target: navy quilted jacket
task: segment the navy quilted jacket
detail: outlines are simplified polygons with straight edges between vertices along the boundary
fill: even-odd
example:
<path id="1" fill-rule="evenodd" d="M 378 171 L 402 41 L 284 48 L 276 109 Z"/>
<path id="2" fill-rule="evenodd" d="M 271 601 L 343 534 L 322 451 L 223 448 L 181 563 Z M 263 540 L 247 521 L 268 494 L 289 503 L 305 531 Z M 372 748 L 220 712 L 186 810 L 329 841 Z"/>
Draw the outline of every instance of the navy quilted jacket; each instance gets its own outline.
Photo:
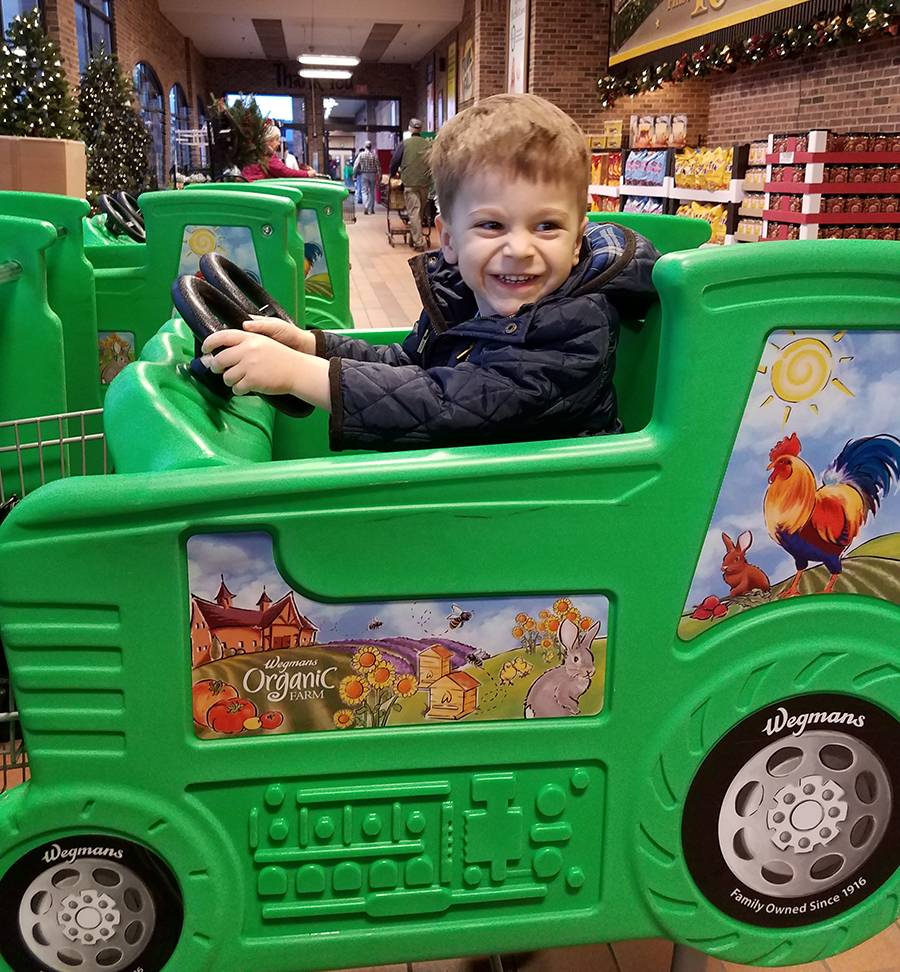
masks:
<path id="1" fill-rule="evenodd" d="M 615 224 L 588 224 L 579 262 L 560 289 L 533 304 L 523 305 L 515 316 L 478 318 L 474 295 L 462 280 L 456 267 L 434 252 L 410 260 L 424 304 L 423 314 L 402 345 L 375 346 L 335 331 L 315 331 L 318 355 L 330 358 L 331 399 L 330 444 L 332 449 L 395 449 L 573 437 L 621 431 L 612 381 L 620 315 L 631 318 L 642 316 L 655 296 L 650 273 L 659 254 L 645 238 Z"/>

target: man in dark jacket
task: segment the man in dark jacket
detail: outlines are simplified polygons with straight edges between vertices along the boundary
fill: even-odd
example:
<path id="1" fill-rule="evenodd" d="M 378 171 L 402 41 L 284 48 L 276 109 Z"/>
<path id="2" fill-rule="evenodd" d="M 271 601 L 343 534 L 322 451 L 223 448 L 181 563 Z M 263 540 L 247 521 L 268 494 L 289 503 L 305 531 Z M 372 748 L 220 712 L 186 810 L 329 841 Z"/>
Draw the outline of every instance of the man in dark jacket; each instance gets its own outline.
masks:
<path id="1" fill-rule="evenodd" d="M 439 223 L 442 251 L 411 260 L 425 310 L 403 345 L 375 346 L 339 331 L 303 331 L 272 319 L 248 321 L 244 331 L 219 331 L 204 342 L 205 362 L 238 393 L 292 394 L 331 413 L 330 440 L 332 449 L 387 449 L 478 444 L 529 439 L 550 439 L 621 432 L 612 381 L 620 315 L 641 316 L 655 296 L 650 274 L 658 253 L 647 240 L 615 224 L 589 224 L 584 214 L 590 166 L 586 142 L 578 126 L 554 105 L 532 95 L 498 95 L 480 102 L 446 124 L 436 140 L 433 158 L 442 214 Z"/>

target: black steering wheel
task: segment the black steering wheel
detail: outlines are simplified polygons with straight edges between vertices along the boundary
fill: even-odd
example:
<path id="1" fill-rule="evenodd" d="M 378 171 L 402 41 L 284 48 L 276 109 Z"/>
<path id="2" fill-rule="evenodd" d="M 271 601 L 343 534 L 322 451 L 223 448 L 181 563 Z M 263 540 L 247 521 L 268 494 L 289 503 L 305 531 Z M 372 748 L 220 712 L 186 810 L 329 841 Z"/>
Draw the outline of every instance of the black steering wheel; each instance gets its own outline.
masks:
<path id="1" fill-rule="evenodd" d="M 140 226 L 144 226 L 145 221 L 137 199 L 130 193 L 125 190 L 119 190 L 116 194 L 115 198 L 126 211 L 137 220 Z"/>
<path id="2" fill-rule="evenodd" d="M 146 235 L 142 217 L 137 217 L 130 213 L 117 199 L 104 193 L 98 197 L 98 206 L 107 215 L 106 226 L 115 237 L 124 234 L 136 242 L 146 243 Z"/>
<path id="3" fill-rule="evenodd" d="M 172 297 L 176 308 L 193 332 L 197 340 L 195 357 L 190 364 L 193 373 L 205 386 L 223 398 L 230 399 L 234 394 L 221 375 L 210 371 L 201 361 L 200 345 L 211 334 L 227 328 L 240 329 L 248 316 L 248 311 L 225 293 L 206 280 L 196 276 L 185 276 L 178 277 L 172 286 Z M 290 416 L 300 418 L 308 416 L 315 409 L 312 405 L 292 395 L 260 395 L 275 408 Z M 265 298 L 270 296 L 262 291 Z"/>
<path id="4" fill-rule="evenodd" d="M 202 255 L 198 266 L 203 277 L 235 302 L 247 314 L 262 315 L 279 319 L 295 325 L 294 321 L 285 309 L 246 271 L 230 260 L 218 253 L 214 252 Z"/>

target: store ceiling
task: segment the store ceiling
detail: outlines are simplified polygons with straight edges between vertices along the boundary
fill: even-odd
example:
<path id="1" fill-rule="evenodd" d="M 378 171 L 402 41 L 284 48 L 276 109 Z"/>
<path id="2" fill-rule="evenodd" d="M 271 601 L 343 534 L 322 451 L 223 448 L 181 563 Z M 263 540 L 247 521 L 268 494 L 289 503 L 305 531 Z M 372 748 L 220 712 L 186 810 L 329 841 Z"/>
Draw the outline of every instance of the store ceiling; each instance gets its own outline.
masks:
<path id="1" fill-rule="evenodd" d="M 218 58 L 287 60 L 305 52 L 358 55 L 366 62 L 409 64 L 418 62 L 459 23 L 462 17 L 463 0 L 394 0 L 379 5 L 370 0 L 160 0 L 161 13 L 184 35 L 190 38 L 200 53 L 207 57 Z"/>

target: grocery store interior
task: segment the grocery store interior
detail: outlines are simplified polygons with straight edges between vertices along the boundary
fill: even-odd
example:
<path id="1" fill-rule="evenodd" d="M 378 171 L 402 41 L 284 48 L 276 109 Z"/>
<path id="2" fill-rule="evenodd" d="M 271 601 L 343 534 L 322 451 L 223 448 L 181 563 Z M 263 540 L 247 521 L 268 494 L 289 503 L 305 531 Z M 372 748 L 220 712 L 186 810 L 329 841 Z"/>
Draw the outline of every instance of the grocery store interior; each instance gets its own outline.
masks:
<path id="1" fill-rule="evenodd" d="M 109 385 L 142 356 L 158 361 L 167 340 L 153 337 L 171 309 L 172 268 L 159 294 L 136 271 L 157 267 L 151 227 L 181 248 L 180 276 L 202 275 L 210 250 L 237 256 L 249 242 L 281 264 L 270 279 L 261 254 L 249 273 L 293 294 L 293 312 L 319 327 L 412 328 L 423 308 L 410 263 L 419 248 L 404 189 L 390 179 L 391 160 L 410 137 L 434 138 L 450 119 L 490 96 L 507 92 L 536 94 L 558 106 L 581 126 L 592 160 L 586 211 L 599 221 L 625 214 L 687 217 L 709 226 L 703 246 L 753 252 L 774 242 L 822 240 L 900 241 L 900 5 L 890 0 L 572 0 L 393 0 L 382 8 L 359 0 L 23 0 L 0 0 L 6 42 L 0 51 L 0 289 L 0 348 L 5 320 L 30 323 L 30 306 L 53 306 L 63 327 L 87 303 L 49 278 L 65 265 L 72 281 L 97 270 L 98 290 L 90 308 L 99 328 L 99 385 L 96 356 L 67 354 L 37 383 L 11 358 L 0 370 L 0 524 L 25 494 L 56 478 L 49 468 L 23 470 L 20 416 L 71 414 L 80 409 L 83 471 L 112 472 L 103 444 L 102 407 Z M 646 891 L 657 934 L 633 936 L 648 920 L 624 923 L 620 941 L 591 941 L 591 908 L 575 934 L 573 907 L 560 931 L 544 919 L 547 940 L 529 930 L 523 948 L 474 955 L 463 933 L 443 932 L 451 954 L 436 958 L 433 941 L 420 960 L 413 936 L 373 954 L 398 954 L 398 963 L 368 966 L 363 946 L 353 972 L 734 972 L 760 968 L 800 972 L 900 972 L 900 881 L 885 877 L 864 920 L 882 930 L 860 941 L 852 903 L 823 922 L 729 918 L 730 936 L 705 918 L 673 946 L 666 928 L 689 928 L 695 903 Z M 0 882 L 21 879 L 7 852 L 19 823 L 3 817 L 4 800 L 30 785 L 28 704 L 47 714 L 35 691 L 17 703 L 7 661 L 0 652 Z M 191 972 L 167 963 L 174 946 L 156 932 L 149 950 L 93 955 L 89 928 L 105 920 L 83 893 L 63 907 L 83 918 L 58 920 L 74 949 L 60 947 L 51 972 Z M 220 218 L 202 206 L 204 192 L 257 179 L 246 174 L 271 124 L 278 128 L 278 159 L 301 179 L 266 196 L 236 190 Z M 0 972 L 48 972 L 41 932 L 15 932 L 32 921 L 0 914 Z M 66 409 L 46 389 L 67 384 L 86 361 L 92 375 L 90 395 L 70 394 Z M 370 213 L 365 178 L 354 166 L 367 145 L 378 162 Z M 439 249 L 434 191 L 423 224 L 425 251 Z M 109 316 L 143 302 L 151 309 L 128 331 Z M 48 346 L 40 336 L 9 342 L 13 351 L 38 359 Z M 731 961 L 730 948 L 746 931 L 756 965 Z M 633 884 L 641 865 L 617 847 L 613 856 Z M 268 956 L 261 937 L 256 972 L 290 972 Z M 75 442 L 60 420 L 49 438 L 60 453 Z M 208 972 L 245 972 L 241 966 L 209 958 Z M 34 236 L 32 263 L 17 254 L 26 231 Z M 247 200 L 248 228 L 235 223 L 239 197 Z M 273 782 L 264 799 L 271 810 L 284 798 Z M 109 684 L 85 707 L 111 705 Z M 301 192 L 320 222 L 303 224 Z M 900 794 L 895 792 L 891 827 L 900 827 Z M 8 296 L 19 278 L 29 281 L 27 295 Z M 9 634 L 22 640 L 15 602 Z M 76 833 L 90 833 L 88 803 Z M 477 866 L 464 872 L 473 887 L 482 879 Z M 811 895 L 788 899 L 805 913 Z M 75 638 L 99 626 L 93 613 Z M 83 252 L 58 256 L 78 238 Z M 98 617 L 113 609 L 99 602 L 90 609 Z M 148 494 L 136 501 L 150 508 L 159 498 Z M 428 919 L 428 902 L 409 921 Z M 219 464 L 211 449 L 200 463 Z"/>

